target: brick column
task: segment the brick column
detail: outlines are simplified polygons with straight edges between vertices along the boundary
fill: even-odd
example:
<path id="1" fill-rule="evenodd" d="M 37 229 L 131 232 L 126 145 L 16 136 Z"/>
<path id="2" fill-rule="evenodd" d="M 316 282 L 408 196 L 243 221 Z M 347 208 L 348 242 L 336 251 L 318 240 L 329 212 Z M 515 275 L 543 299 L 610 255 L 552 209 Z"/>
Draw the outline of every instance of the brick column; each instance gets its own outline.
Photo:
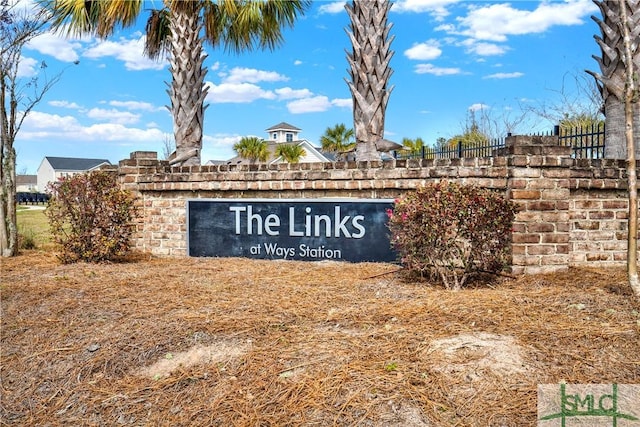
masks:
<path id="1" fill-rule="evenodd" d="M 538 136 L 513 136 L 507 138 L 506 145 L 508 171 L 507 196 L 519 206 L 520 210 L 516 216 L 512 238 L 512 272 L 518 274 L 532 274 L 567 270 L 569 263 L 570 219 L 569 215 L 570 197 L 570 183 L 571 147 L 558 146 L 558 138 L 553 136 L 544 137 Z"/>

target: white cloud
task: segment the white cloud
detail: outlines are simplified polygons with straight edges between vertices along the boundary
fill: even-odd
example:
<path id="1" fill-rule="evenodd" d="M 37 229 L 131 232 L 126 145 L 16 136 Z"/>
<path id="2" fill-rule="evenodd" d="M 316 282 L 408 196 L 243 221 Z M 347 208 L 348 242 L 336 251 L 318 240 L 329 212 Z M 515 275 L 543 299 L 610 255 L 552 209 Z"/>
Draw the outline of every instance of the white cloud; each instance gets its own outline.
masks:
<path id="1" fill-rule="evenodd" d="M 337 98 L 330 101 L 333 106 L 340 107 L 352 108 L 353 103 L 352 98 Z"/>
<path id="2" fill-rule="evenodd" d="M 29 129 L 54 129 L 61 132 L 72 131 L 77 130 L 80 126 L 76 118 L 72 116 L 62 116 L 55 114 L 44 113 L 37 111 L 31 111 L 31 113 L 26 116 L 24 123 L 25 133 L 27 133 Z M 22 130 L 19 136 L 24 137 Z"/>
<path id="3" fill-rule="evenodd" d="M 391 10 L 395 12 L 428 13 L 437 20 L 441 20 L 449 14 L 447 7 L 461 0 L 398 0 L 394 5 Z"/>
<path id="4" fill-rule="evenodd" d="M 477 43 L 474 42 L 469 45 L 468 51 L 476 54 L 482 56 L 492 56 L 501 55 L 505 53 L 508 49 L 507 47 L 498 45 L 493 43 L 487 43 L 483 42 Z"/>
<path id="5" fill-rule="evenodd" d="M 513 72 L 511 73 L 497 73 L 485 76 L 484 79 L 503 79 L 518 78 L 524 76 L 524 73 L 520 72 Z"/>
<path id="6" fill-rule="evenodd" d="M 334 14 L 341 13 L 345 11 L 345 1 L 334 1 L 336 2 L 331 2 L 323 5 L 319 7 L 319 10 L 318 10 L 320 14 Z"/>
<path id="7" fill-rule="evenodd" d="M 10 0 L 8 3 L 9 6 L 11 6 L 11 11 L 21 16 L 34 17 L 38 10 L 36 7 L 36 4 L 34 0 Z"/>
<path id="8" fill-rule="evenodd" d="M 438 76 L 451 75 L 462 74 L 462 71 L 458 68 L 445 68 L 437 67 L 432 64 L 417 64 L 414 71 L 418 74 L 430 74 Z"/>
<path id="9" fill-rule="evenodd" d="M 480 103 L 475 103 L 468 107 L 468 110 L 473 112 L 478 111 L 490 109 L 490 108 L 488 105 Z"/>
<path id="10" fill-rule="evenodd" d="M 62 108 L 75 109 L 79 109 L 81 108 L 77 103 L 64 100 L 53 100 L 48 102 L 48 104 L 54 107 Z"/>
<path id="11" fill-rule="evenodd" d="M 434 31 L 441 31 L 449 33 L 455 33 L 456 29 L 455 25 L 448 23 L 444 23 L 440 25 L 439 25 L 434 28 Z"/>
<path id="12" fill-rule="evenodd" d="M 219 133 L 212 135 L 203 135 L 203 141 L 201 155 L 202 162 L 203 164 L 210 160 L 227 160 L 235 156 L 232 146 L 236 143 L 243 137 L 236 134 L 227 134 Z"/>
<path id="13" fill-rule="evenodd" d="M 404 52 L 404 55 L 410 59 L 415 60 L 431 60 L 437 58 L 442 54 L 442 50 L 439 48 L 438 43 L 434 40 L 430 40 L 424 43 L 415 44 Z"/>
<path id="14" fill-rule="evenodd" d="M 75 117 L 44 113 L 37 111 L 33 111 L 26 118 L 20 134 L 21 139 L 43 139 L 47 140 L 56 139 L 72 141 L 91 142 L 114 141 L 129 144 L 135 142 L 155 142 L 162 141 L 164 133 L 155 128 L 143 129 L 128 127 L 118 123 L 103 123 L 86 126 L 81 125 Z"/>
<path id="15" fill-rule="evenodd" d="M 266 71 L 248 68 L 234 67 L 228 74 L 220 73 L 221 76 L 224 83 L 251 83 L 266 82 L 287 81 L 288 78 L 276 72 L 270 71 Z"/>
<path id="16" fill-rule="evenodd" d="M 352 103 L 351 99 L 336 98 L 332 100 L 323 95 L 319 95 L 295 100 L 288 103 L 287 104 L 288 111 L 293 114 L 298 114 L 318 112 L 323 112 L 328 110 L 333 107 L 351 107 Z"/>
<path id="17" fill-rule="evenodd" d="M 112 57 L 124 62 L 127 70 L 137 71 L 146 70 L 163 70 L 168 64 L 167 60 L 159 61 L 155 61 L 148 58 L 144 55 L 144 35 L 138 38 L 129 40 L 122 38 L 117 41 L 104 40 L 98 42 L 93 46 L 85 51 L 83 56 L 94 59 L 99 59 L 105 57 Z"/>
<path id="18" fill-rule="evenodd" d="M 260 99 L 274 99 L 277 97 L 273 92 L 264 90 L 256 85 L 248 83 L 221 83 L 220 85 L 216 85 L 210 82 L 205 82 L 209 92 L 206 97 L 206 102 L 217 103 L 248 103 Z"/>
<path id="19" fill-rule="evenodd" d="M 82 133 L 88 140 L 95 141 L 119 141 L 128 143 L 137 142 L 158 142 L 163 140 L 165 133 L 156 128 L 144 129 L 126 127 L 122 124 L 103 123 L 105 124 L 96 124 L 82 129 Z"/>
<path id="20" fill-rule="evenodd" d="M 283 87 L 285 88 L 280 88 L 273 91 L 279 96 L 277 97 L 281 100 L 293 99 L 308 98 L 314 94 L 310 90 L 306 89 L 293 89 L 289 87 Z"/>
<path id="21" fill-rule="evenodd" d="M 332 105 L 328 97 L 321 95 L 317 96 L 295 100 L 288 103 L 287 104 L 288 111 L 293 114 L 300 114 L 314 112 L 322 112 L 326 111 L 331 108 Z"/>
<path id="22" fill-rule="evenodd" d="M 26 46 L 28 48 L 53 57 L 58 60 L 64 62 L 73 62 L 79 60 L 79 56 L 78 52 L 82 46 L 78 39 L 68 39 L 63 36 L 49 32 L 46 32 L 32 39 Z"/>
<path id="23" fill-rule="evenodd" d="M 216 147 L 231 147 L 240 140 L 242 136 L 234 134 L 225 134 L 220 133 L 212 135 L 203 135 L 203 148 L 209 145 Z"/>
<path id="24" fill-rule="evenodd" d="M 108 102 L 109 105 L 114 107 L 125 108 L 129 110 L 138 110 L 152 112 L 165 110 L 165 107 L 158 107 L 152 104 L 147 102 L 133 101 L 114 101 L 116 100 Z"/>
<path id="25" fill-rule="evenodd" d="M 93 108 L 87 112 L 87 117 L 91 118 L 95 120 L 108 121 L 112 123 L 119 124 L 131 124 L 136 123 L 140 120 L 140 115 L 124 111 L 119 111 L 115 109 L 109 109 L 111 110 L 97 108 Z"/>
<path id="26" fill-rule="evenodd" d="M 300 60 L 295 60 L 294 63 L 294 65 L 298 66 L 302 64 L 303 62 Z"/>
<path id="27" fill-rule="evenodd" d="M 579 25 L 584 22 L 583 18 L 598 10 L 596 6 L 589 0 L 571 0 L 563 2 L 540 2 L 533 11 L 515 9 L 508 3 L 504 3 L 472 8 L 467 16 L 457 18 L 462 28 L 461 34 L 477 39 L 502 42 L 506 40 L 508 35 L 520 35 L 544 32 L 553 26 L 559 26 Z"/>
<path id="28" fill-rule="evenodd" d="M 20 60 L 19 65 L 18 63 L 17 77 L 23 78 L 24 77 L 34 77 L 37 73 L 37 71 L 41 63 L 32 58 L 26 57 L 23 56 Z"/>

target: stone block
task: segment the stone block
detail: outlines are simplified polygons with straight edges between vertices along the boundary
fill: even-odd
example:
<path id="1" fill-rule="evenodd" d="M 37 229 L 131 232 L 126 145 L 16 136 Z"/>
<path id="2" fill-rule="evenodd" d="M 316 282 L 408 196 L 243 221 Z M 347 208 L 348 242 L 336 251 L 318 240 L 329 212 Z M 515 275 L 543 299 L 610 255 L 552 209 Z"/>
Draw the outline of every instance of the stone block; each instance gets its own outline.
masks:
<path id="1" fill-rule="evenodd" d="M 558 244 L 564 244 L 570 242 L 570 237 L 569 233 L 546 233 L 541 235 L 541 244 L 549 244 L 553 243 Z"/>
<path id="2" fill-rule="evenodd" d="M 538 190 L 533 190 L 525 189 L 527 190 L 514 189 L 509 190 L 509 197 L 514 200 L 535 200 L 540 199 L 542 193 Z"/>
<path id="3" fill-rule="evenodd" d="M 537 233 L 523 233 L 519 234 L 514 234 L 512 237 L 512 241 L 514 244 L 518 243 L 523 244 L 536 244 L 540 243 L 541 239 L 541 234 Z"/>

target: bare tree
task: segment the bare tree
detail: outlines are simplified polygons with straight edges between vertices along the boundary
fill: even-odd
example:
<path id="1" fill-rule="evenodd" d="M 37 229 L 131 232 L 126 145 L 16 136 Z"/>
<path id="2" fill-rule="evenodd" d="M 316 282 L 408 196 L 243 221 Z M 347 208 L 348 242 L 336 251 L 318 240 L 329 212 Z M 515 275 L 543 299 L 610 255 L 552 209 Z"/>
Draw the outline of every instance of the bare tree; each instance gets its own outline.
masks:
<path id="1" fill-rule="evenodd" d="M 176 150 L 176 146 L 175 141 L 172 135 L 166 134 L 164 134 L 162 142 L 163 146 L 163 159 L 165 160 L 169 160 L 172 155 L 173 154 L 174 154 Z"/>
<path id="2" fill-rule="evenodd" d="M 22 50 L 28 42 L 43 32 L 47 17 L 41 13 L 32 14 L 27 10 L 19 11 L 6 0 L 1 0 L 0 5 L 0 135 L 1 143 L 0 164 L 0 254 L 4 257 L 17 255 L 16 177 L 16 152 L 14 146 L 16 137 L 26 117 L 60 78 L 61 72 L 49 79 L 46 74 L 46 63 L 42 62 L 38 73 L 34 77 L 22 78 L 19 73 L 19 67 L 22 57 Z"/>
<path id="3" fill-rule="evenodd" d="M 601 92 L 595 80 L 584 74 L 579 74 L 575 72 L 568 72 L 563 76 L 561 88 L 557 89 L 548 89 L 555 94 L 553 102 L 542 102 L 535 105 L 523 105 L 523 110 L 531 113 L 554 124 L 559 124 L 570 128 L 590 126 L 599 123 L 603 118 L 604 106 Z"/>
<path id="4" fill-rule="evenodd" d="M 464 122 L 460 123 L 461 134 L 472 134 L 474 130 L 483 136 L 485 140 L 491 140 L 503 138 L 510 133 L 515 134 L 527 126 L 532 127 L 531 120 L 532 115 L 530 111 L 525 109 L 514 109 L 509 107 L 489 106 L 482 104 L 477 108 L 469 108 Z"/>

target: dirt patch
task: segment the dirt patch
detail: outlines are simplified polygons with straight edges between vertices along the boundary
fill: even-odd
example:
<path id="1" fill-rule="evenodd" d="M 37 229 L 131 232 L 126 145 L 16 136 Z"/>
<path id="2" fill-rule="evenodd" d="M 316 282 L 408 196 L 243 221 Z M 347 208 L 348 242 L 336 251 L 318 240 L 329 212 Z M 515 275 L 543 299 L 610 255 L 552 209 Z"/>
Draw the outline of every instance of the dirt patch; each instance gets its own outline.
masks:
<path id="1" fill-rule="evenodd" d="M 212 364 L 216 364 L 223 366 L 246 353 L 249 347 L 248 343 L 218 341 L 212 344 L 205 346 L 199 344 L 192 347 L 185 351 L 176 353 L 168 352 L 162 358 L 151 365 L 140 370 L 135 374 L 147 377 L 157 379 L 168 376 L 178 369 L 188 369 L 197 366 L 204 366 Z"/>
<path id="2" fill-rule="evenodd" d="M 434 369 L 447 373 L 462 372 L 469 378 L 474 380 L 481 379 L 480 372 L 489 371 L 496 375 L 507 376 L 526 373 L 527 369 L 524 358 L 525 353 L 522 347 L 516 343 L 515 339 L 511 336 L 500 335 L 481 332 L 469 334 L 464 334 L 432 341 L 425 353 L 426 357 L 437 363 Z"/>
<path id="3" fill-rule="evenodd" d="M 240 259 L 158 259 L 142 255 L 118 264 L 88 264 L 60 265 L 51 253 L 29 252 L 16 258 L 3 259 L 0 275 L 0 424 L 26 426 L 113 425 L 425 427 L 430 426 L 529 426 L 537 423 L 536 396 L 537 384 L 574 383 L 640 384 L 640 304 L 632 297 L 623 269 L 572 269 L 564 273 L 506 279 L 452 293 L 430 283 L 402 281 L 392 264 L 275 262 Z"/>

